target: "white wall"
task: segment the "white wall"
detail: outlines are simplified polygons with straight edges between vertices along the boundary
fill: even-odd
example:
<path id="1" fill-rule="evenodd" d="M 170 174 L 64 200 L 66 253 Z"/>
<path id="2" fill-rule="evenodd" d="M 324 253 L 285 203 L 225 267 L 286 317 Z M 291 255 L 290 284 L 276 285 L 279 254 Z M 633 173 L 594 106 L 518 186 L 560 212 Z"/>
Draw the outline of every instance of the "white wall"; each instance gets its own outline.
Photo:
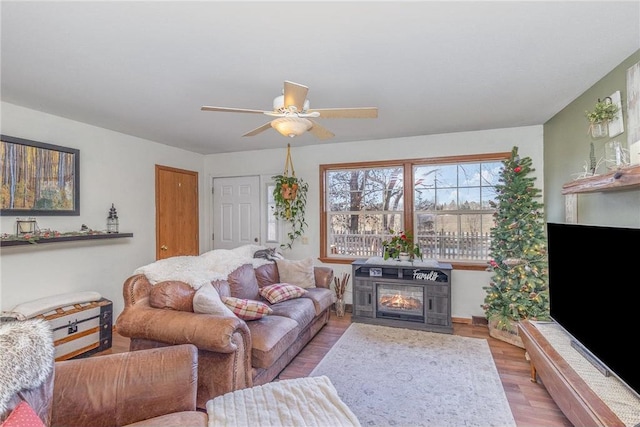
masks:
<path id="1" fill-rule="evenodd" d="M 264 181 L 283 171 L 286 149 L 271 149 L 248 152 L 203 156 L 142 139 L 31 110 L 3 102 L 1 113 L 2 134 L 79 149 L 81 165 L 81 215 L 70 217 L 37 217 L 40 228 L 49 228 L 61 231 L 79 230 L 82 223 L 94 229 L 104 229 L 109 207 L 114 203 L 118 211 L 121 231 L 134 233 L 134 238 L 92 242 L 73 242 L 0 248 L 0 310 L 9 310 L 19 303 L 61 293 L 88 290 L 97 291 L 114 302 L 114 317 L 123 309 L 122 283 L 137 267 L 155 261 L 155 164 L 198 171 L 200 183 L 200 252 L 211 249 L 212 212 L 211 181 L 213 177 L 260 175 Z M 543 126 L 526 127 L 336 144 L 324 143 L 320 145 L 297 148 L 293 139 L 292 153 L 296 174 L 309 183 L 307 222 L 308 245 L 295 244 L 294 251 L 285 255 L 295 259 L 319 256 L 319 164 L 390 159 L 421 158 L 507 151 L 518 145 L 520 155 L 532 157 L 538 187 L 543 189 Z M 452 316 L 464 318 L 484 315 L 481 307 L 485 293 L 482 287 L 488 284 L 490 276 L 488 272 L 454 270 L 452 280 Z M 0 217 L 0 231 L 11 233 L 15 231 L 15 216 Z M 338 276 L 351 270 L 350 265 L 330 264 Z"/>
<path id="2" fill-rule="evenodd" d="M 87 290 L 96 291 L 114 302 L 114 319 L 123 309 L 122 283 L 137 267 L 155 261 L 155 164 L 199 172 L 200 207 L 203 207 L 205 176 L 203 172 L 203 156 L 146 140 L 31 110 L 3 102 L 1 106 L 1 132 L 5 135 L 80 149 L 80 216 L 36 216 L 39 228 L 49 228 L 63 232 L 78 231 L 83 223 L 93 229 L 104 230 L 109 209 L 113 203 L 118 211 L 121 232 L 134 232 L 133 238 L 93 241 L 56 243 L 0 248 L 0 310 L 9 310 L 19 303 L 56 294 Z M 15 234 L 15 215 L 0 218 L 0 231 Z M 200 242 L 206 245 L 204 219 L 202 214 Z"/>
<path id="3" fill-rule="evenodd" d="M 320 253 L 319 216 L 319 165 L 349 162 L 434 157 L 499 152 L 509 152 L 516 145 L 522 158 L 529 155 L 532 159 L 537 188 L 543 189 L 543 126 L 536 126 L 491 130 L 487 131 L 456 133 L 336 144 L 324 143 L 315 146 L 297 147 L 293 139 L 291 151 L 296 174 L 309 184 L 307 211 L 306 219 L 309 226 L 305 234 L 308 239 L 307 246 L 296 241 L 293 252 L 284 254 L 289 258 L 300 259 L 307 257 L 318 258 Z M 282 173 L 287 149 L 269 149 L 257 151 L 206 156 L 204 170 L 210 181 L 214 177 L 259 175 L 263 178 Z M 488 285 L 491 275 L 484 271 L 454 270 L 452 276 L 452 317 L 468 318 L 485 315 L 480 306 L 484 300 L 485 292 L 482 287 Z M 210 237 L 212 208 L 211 194 L 206 192 L 204 213 Z M 351 265 L 330 264 L 339 277 L 344 272 L 351 272 Z M 346 300 L 351 303 L 350 287 Z M 210 240 L 208 248 L 212 248 Z"/>

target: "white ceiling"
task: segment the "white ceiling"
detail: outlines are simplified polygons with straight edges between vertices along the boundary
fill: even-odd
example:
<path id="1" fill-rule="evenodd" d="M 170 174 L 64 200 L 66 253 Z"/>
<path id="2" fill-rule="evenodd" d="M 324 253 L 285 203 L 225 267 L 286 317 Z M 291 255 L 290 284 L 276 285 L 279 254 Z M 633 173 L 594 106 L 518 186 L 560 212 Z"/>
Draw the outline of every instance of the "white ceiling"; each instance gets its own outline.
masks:
<path id="1" fill-rule="evenodd" d="M 356 107 L 379 107 L 378 119 L 316 119 L 336 135 L 330 142 L 345 142 L 543 124 L 640 47 L 640 1 L 496 1 L 329 2 L 213 1 L 69 1 L 1 1 L 1 93 L 3 101 L 200 153 L 207 154 L 280 147 L 325 144 L 308 133 L 292 140 L 270 129 L 254 137 L 240 136 L 270 120 L 263 115 L 200 111 L 202 105 L 271 110 L 273 98 L 281 94 L 284 79 L 308 85 L 311 108 Z"/>

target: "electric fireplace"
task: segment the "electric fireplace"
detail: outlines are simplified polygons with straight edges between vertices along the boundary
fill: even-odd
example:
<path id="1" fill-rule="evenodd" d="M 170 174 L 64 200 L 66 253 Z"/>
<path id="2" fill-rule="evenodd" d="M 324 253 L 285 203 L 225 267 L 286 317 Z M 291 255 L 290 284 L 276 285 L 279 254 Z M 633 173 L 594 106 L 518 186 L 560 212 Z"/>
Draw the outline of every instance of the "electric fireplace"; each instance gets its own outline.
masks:
<path id="1" fill-rule="evenodd" d="M 395 284 L 380 282 L 376 284 L 376 299 L 377 303 L 376 312 L 378 318 L 384 318 L 418 322 L 424 322 L 425 315 L 424 310 L 424 287 L 401 284 Z"/>
<path id="2" fill-rule="evenodd" d="M 452 333 L 451 310 L 451 265 L 438 263 L 384 261 L 376 259 L 354 261 L 352 265 L 353 291 L 353 310 L 352 321 L 398 327 L 427 330 L 435 332 Z"/>

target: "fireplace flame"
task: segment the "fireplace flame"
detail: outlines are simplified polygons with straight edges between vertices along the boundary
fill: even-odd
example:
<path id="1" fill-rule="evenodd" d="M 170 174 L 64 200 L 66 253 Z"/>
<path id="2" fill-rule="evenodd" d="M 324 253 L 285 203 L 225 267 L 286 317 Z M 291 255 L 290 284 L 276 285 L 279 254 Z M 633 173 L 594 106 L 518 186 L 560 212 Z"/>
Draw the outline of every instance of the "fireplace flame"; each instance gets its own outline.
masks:
<path id="1" fill-rule="evenodd" d="M 405 297 L 400 294 L 396 294 L 392 295 L 385 295 L 380 297 L 380 304 L 388 308 L 401 309 L 412 310 L 421 309 L 422 305 L 421 301 L 415 298 L 411 297 Z"/>

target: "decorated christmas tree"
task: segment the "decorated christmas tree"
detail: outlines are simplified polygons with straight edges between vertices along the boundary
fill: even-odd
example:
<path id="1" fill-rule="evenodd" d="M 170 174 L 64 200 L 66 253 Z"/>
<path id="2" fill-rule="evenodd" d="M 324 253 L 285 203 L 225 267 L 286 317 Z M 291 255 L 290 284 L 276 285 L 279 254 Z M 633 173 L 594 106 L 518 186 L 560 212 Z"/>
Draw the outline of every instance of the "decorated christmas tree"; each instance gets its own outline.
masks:
<path id="1" fill-rule="evenodd" d="M 546 241 L 543 213 L 543 205 L 539 200 L 541 191 L 533 185 L 535 178 L 528 175 L 534 170 L 531 166 L 532 162 L 529 157 L 520 158 L 517 147 L 513 147 L 510 158 L 503 162 L 504 167 L 500 174 L 500 182 L 496 187 L 496 202 L 491 202 L 491 206 L 495 208 L 494 218 L 495 222 L 491 232 L 490 259 L 488 271 L 494 272 L 490 284 L 484 288 L 487 294 L 482 306 L 489 322 L 491 335 L 522 347 L 521 342 L 517 336 L 517 321 L 524 319 L 540 320 L 549 318 L 548 274 L 547 270 Z M 509 334 L 508 339 L 503 339 L 505 332 Z"/>

